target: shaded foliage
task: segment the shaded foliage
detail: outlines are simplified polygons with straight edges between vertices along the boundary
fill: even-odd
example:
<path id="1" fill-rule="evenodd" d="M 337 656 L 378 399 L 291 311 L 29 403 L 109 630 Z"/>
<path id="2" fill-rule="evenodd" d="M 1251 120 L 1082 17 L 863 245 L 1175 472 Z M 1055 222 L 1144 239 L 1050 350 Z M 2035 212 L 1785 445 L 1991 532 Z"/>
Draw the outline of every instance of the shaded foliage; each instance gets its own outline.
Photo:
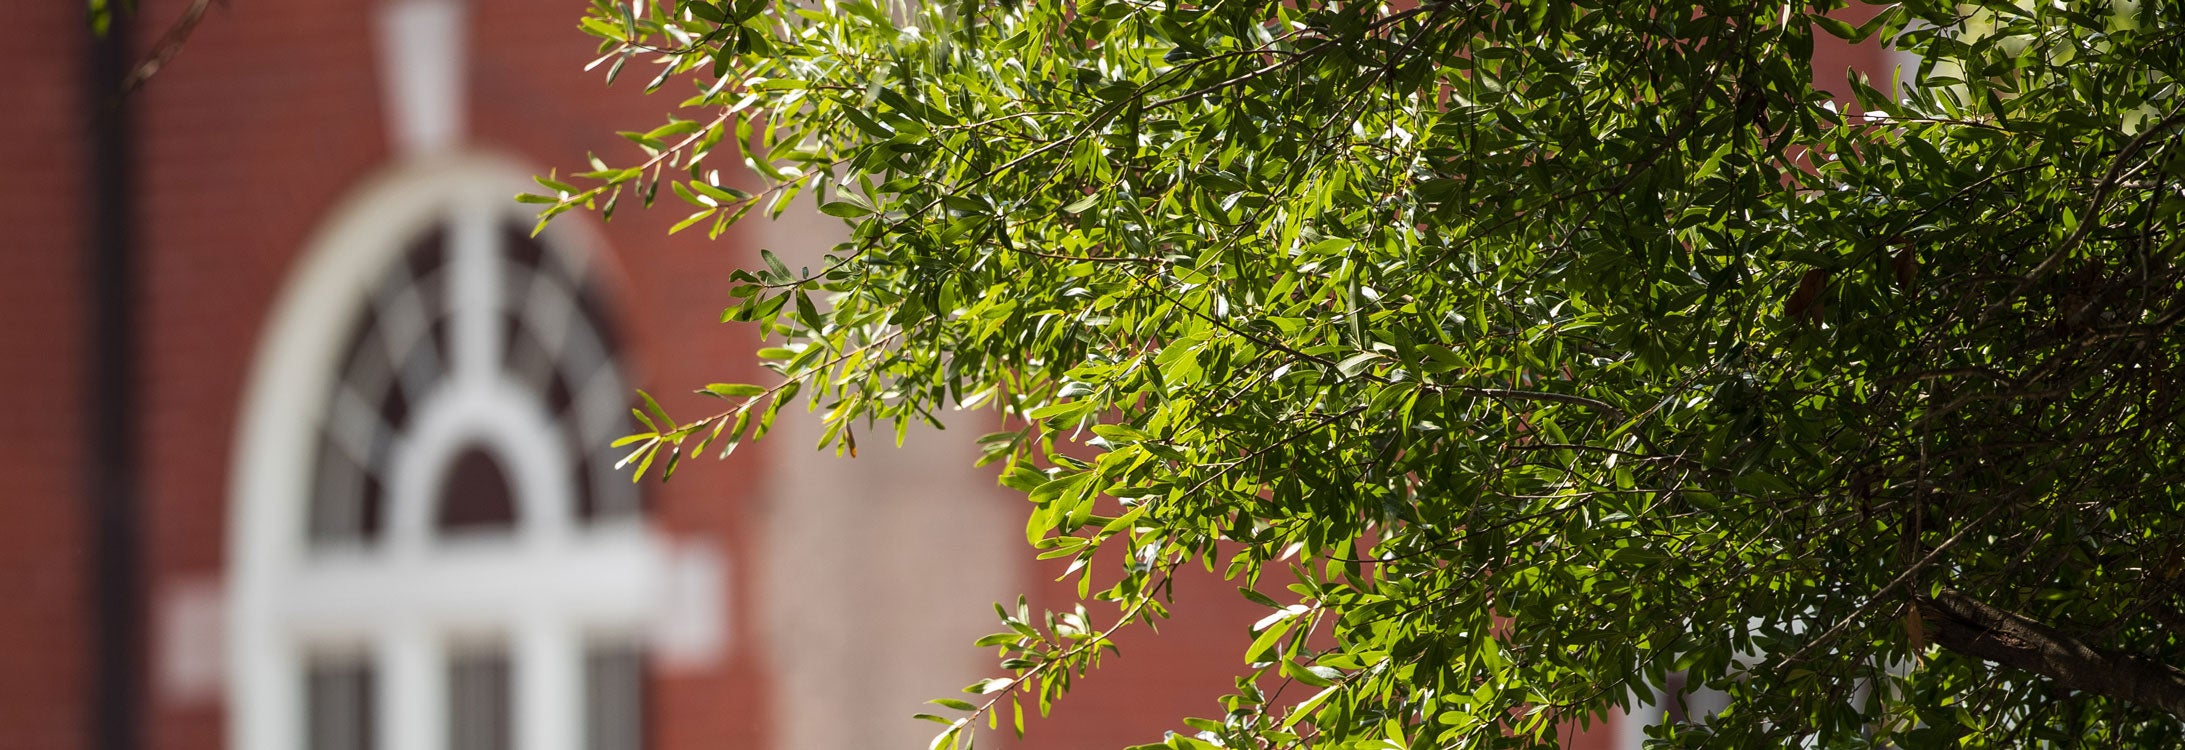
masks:
<path id="1" fill-rule="evenodd" d="M 800 394 L 825 415 L 825 443 L 854 453 L 859 431 L 887 436 L 948 408 L 994 409 L 1012 429 L 982 437 L 988 461 L 1029 498 L 1027 538 L 1046 557 L 1070 558 L 1092 610 L 1004 613 L 1002 677 L 976 685 L 935 743 L 968 747 L 978 723 L 1044 708 L 1100 657 L 1112 629 L 1167 616 L 1164 582 L 1180 566 L 1204 564 L 1250 586 L 1287 585 L 1297 604 L 1267 599 L 1234 694 L 1166 747 L 1515 747 L 1552 743 L 1566 727 L 1663 689 L 1674 673 L 1730 696 L 1722 715 L 1651 730 L 1671 746 L 2171 746 L 2180 717 L 2078 664 L 1986 663 L 1963 644 L 2001 632 L 1962 617 L 1930 626 L 1919 613 L 1962 599 L 2039 624 L 2063 643 L 2154 665 L 2185 663 L 2180 371 L 2185 295 L 2179 10 L 2169 4 L 1901 2 L 1856 26 L 1831 18 L 1837 3 L 1450 0 L 1411 5 L 1244 1 L 903 3 L 646 0 L 599 4 L 585 20 L 609 78 L 639 70 L 706 117 L 628 135 L 642 154 L 542 182 L 542 216 L 670 195 L 691 210 L 675 230 L 720 233 L 752 209 L 775 213 L 803 195 L 853 228 L 820 268 L 738 271 L 725 320 L 755 323 L 775 338 L 758 354 L 783 376 L 777 385 L 714 384 L 723 412 L 679 420 L 648 402 L 630 460 L 641 473 L 750 439 Z M 1916 52 L 1901 81 L 1834 80 L 1857 101 L 1842 109 L 1811 84 L 1817 33 Z M 1269 701 L 1263 687 L 1309 686 L 1311 698 Z M 1090 562 L 1109 547 L 1126 552 L 1121 572 Z"/>

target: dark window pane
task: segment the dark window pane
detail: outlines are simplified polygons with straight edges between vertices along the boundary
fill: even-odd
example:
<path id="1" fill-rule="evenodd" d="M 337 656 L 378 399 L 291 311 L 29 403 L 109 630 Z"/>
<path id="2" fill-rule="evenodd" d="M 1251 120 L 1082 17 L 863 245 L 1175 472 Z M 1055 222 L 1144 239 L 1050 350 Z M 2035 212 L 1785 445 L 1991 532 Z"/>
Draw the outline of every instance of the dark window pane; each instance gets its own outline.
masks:
<path id="1" fill-rule="evenodd" d="M 444 267 L 446 258 L 445 246 L 446 228 L 436 226 L 433 230 L 415 241 L 407 252 L 403 263 L 411 279 L 427 279 L 438 273 Z"/>
<path id="2" fill-rule="evenodd" d="M 507 225 L 503 227 L 503 236 L 501 245 L 506 261 L 515 267 L 528 270 L 548 269 L 545 250 L 526 228 L 518 225 Z"/>
<path id="3" fill-rule="evenodd" d="M 320 441 L 314 477 L 313 498 L 306 511 L 307 540 L 317 546 L 367 543 L 375 539 L 379 530 L 383 501 L 383 486 L 372 470 L 356 460 L 331 434 L 323 434 Z"/>
<path id="4" fill-rule="evenodd" d="M 450 661 L 448 750 L 512 750 L 512 701 L 509 663 L 504 651 L 496 650 L 478 650 L 458 653 Z"/>
<path id="5" fill-rule="evenodd" d="M 307 667 L 305 694 L 305 749 L 310 750 L 375 750 L 376 688 L 374 673 L 368 661 L 358 658 L 341 660 L 323 659 L 314 661 Z"/>
<path id="6" fill-rule="evenodd" d="M 647 710 L 643 652 L 638 646 L 626 644 L 594 645 L 587 653 L 585 667 L 585 739 L 584 750 L 643 750 Z"/>
<path id="7" fill-rule="evenodd" d="M 510 481 L 502 466 L 485 450 L 476 445 L 463 450 L 453 462 L 442 484 L 437 504 L 437 527 L 444 531 L 476 531 L 512 528 L 516 520 L 516 501 Z"/>

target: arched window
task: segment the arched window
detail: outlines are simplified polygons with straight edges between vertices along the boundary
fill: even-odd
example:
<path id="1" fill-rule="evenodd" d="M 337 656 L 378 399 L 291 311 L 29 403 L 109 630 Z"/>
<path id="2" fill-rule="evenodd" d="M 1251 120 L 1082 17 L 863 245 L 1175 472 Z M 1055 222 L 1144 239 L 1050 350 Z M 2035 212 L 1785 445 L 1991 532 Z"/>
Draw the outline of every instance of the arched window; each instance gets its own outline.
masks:
<path id="1" fill-rule="evenodd" d="M 231 543 L 231 730 L 242 750 L 638 750 L 643 744 L 645 637 L 679 586 L 665 543 L 644 521 L 639 493 L 614 467 L 609 442 L 628 431 L 629 386 L 619 364 L 614 329 L 581 225 L 529 236 L 530 217 L 511 202 L 522 172 L 479 159 L 456 159 L 385 178 L 348 204 L 302 259 L 303 266 L 276 308 L 246 396 Z"/>
<path id="2" fill-rule="evenodd" d="M 490 415 L 484 422 L 503 421 L 504 429 L 522 429 L 527 417 L 541 416 L 558 435 L 566 486 L 548 489 L 579 523 L 632 517 L 639 511 L 635 487 L 613 475 L 609 442 L 627 431 L 627 388 L 616 366 L 613 340 L 598 290 L 582 274 L 579 258 L 550 250 L 515 224 L 502 225 L 491 247 L 465 248 L 484 257 L 466 261 L 481 266 L 462 288 L 451 265 L 449 226 L 432 225 L 407 243 L 403 256 L 384 270 L 348 334 L 321 419 L 314 489 L 307 521 L 310 540 L 316 548 L 368 546 L 380 540 L 391 473 L 419 427 L 441 422 L 413 420 L 415 406 L 440 397 L 492 402 L 494 390 L 513 396 L 510 406 L 540 411 L 535 415 Z M 494 440 L 478 439 L 453 451 L 428 500 L 436 535 L 514 533 L 521 524 L 514 486 Z M 467 330 L 460 344 L 481 350 L 458 359 L 454 298 L 477 298 L 476 307 L 492 307 L 493 330 Z"/>

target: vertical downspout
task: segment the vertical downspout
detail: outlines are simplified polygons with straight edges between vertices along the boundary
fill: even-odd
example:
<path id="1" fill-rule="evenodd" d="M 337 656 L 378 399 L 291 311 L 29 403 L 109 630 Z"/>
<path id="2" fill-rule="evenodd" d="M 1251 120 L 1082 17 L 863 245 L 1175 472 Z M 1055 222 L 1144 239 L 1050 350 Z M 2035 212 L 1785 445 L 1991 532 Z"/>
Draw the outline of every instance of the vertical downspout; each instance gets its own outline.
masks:
<path id="1" fill-rule="evenodd" d="M 87 734 L 92 750 L 139 750 L 143 735 L 144 594 L 138 481 L 137 364 L 135 249 L 134 139 L 122 84 L 130 66 L 133 13 L 114 2 L 112 21 L 104 37 L 88 34 L 82 92 L 87 139 L 84 144 L 86 173 L 83 286 L 85 330 L 81 412 L 84 417 L 83 466 L 88 518 L 86 548 L 91 558 L 92 652 Z"/>

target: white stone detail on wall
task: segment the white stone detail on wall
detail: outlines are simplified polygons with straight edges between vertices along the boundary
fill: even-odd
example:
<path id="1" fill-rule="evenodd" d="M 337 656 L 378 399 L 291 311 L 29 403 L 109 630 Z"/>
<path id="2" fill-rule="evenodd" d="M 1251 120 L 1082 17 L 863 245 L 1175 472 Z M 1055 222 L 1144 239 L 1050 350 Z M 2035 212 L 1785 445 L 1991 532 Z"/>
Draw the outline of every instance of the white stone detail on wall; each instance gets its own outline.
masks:
<path id="1" fill-rule="evenodd" d="M 729 639 L 727 624 L 729 581 L 725 555 L 711 543 L 695 539 L 677 544 L 671 556 L 659 612 L 646 639 L 658 667 L 668 672 L 704 670 L 721 662 Z"/>
<path id="2" fill-rule="evenodd" d="M 227 605 L 224 587 L 219 579 L 191 577 L 164 585 L 156 600 L 156 639 L 157 681 L 160 697 L 166 702 L 178 705 L 198 705 L 217 699 L 225 685 L 225 609 Z"/>
<path id="3" fill-rule="evenodd" d="M 389 0 L 378 7 L 375 31 L 387 133 L 398 153 L 410 155 L 440 152 L 461 144 L 466 126 L 465 95 L 465 47 L 467 6 L 459 0 Z"/>

